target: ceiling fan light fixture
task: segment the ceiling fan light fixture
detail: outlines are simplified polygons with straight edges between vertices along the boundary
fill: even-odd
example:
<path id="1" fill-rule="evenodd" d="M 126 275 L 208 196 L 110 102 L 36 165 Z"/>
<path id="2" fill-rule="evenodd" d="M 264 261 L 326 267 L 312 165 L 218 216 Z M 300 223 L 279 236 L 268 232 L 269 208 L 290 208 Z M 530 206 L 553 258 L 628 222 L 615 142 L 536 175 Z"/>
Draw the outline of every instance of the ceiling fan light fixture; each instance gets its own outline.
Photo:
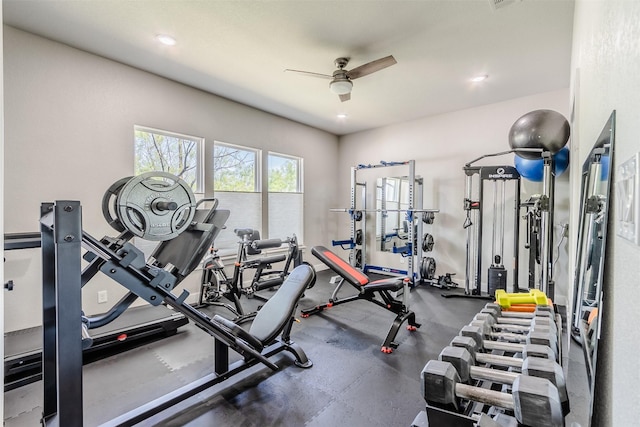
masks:
<path id="1" fill-rule="evenodd" d="M 471 81 L 472 82 L 477 83 L 481 82 L 485 80 L 489 77 L 489 76 L 485 74 L 483 75 L 479 75 L 474 77 L 470 79 Z"/>
<path id="2" fill-rule="evenodd" d="M 338 95 L 344 95 L 350 93 L 352 89 L 353 84 L 350 80 L 344 79 L 339 80 L 335 80 L 330 83 L 330 90 L 334 93 Z"/>
<path id="3" fill-rule="evenodd" d="M 172 46 L 176 45 L 176 39 L 171 36 L 164 34 L 158 34 L 157 36 L 156 34 L 156 39 L 161 43 L 168 46 Z"/>

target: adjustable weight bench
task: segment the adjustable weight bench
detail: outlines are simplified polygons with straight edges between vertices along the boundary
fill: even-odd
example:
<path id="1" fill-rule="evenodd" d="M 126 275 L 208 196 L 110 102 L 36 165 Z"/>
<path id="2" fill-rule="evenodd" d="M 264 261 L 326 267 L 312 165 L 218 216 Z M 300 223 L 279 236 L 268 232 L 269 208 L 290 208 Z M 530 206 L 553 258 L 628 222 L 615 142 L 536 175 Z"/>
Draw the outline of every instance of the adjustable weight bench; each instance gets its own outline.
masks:
<path id="1" fill-rule="evenodd" d="M 407 321 L 407 330 L 414 331 L 421 325 L 415 322 L 415 313 L 409 310 L 403 302 L 394 298 L 390 292 L 402 290 L 409 277 L 396 277 L 372 281 L 363 273 L 346 262 L 324 246 L 316 246 L 311 249 L 311 253 L 341 277 L 341 281 L 335 289 L 328 303 L 301 310 L 301 315 L 305 318 L 322 311 L 327 308 L 357 300 L 366 300 L 397 314 L 380 350 L 385 353 L 390 353 L 399 346 L 394 340 L 402 324 Z M 358 294 L 339 299 L 336 294 L 345 281 L 358 290 Z"/>

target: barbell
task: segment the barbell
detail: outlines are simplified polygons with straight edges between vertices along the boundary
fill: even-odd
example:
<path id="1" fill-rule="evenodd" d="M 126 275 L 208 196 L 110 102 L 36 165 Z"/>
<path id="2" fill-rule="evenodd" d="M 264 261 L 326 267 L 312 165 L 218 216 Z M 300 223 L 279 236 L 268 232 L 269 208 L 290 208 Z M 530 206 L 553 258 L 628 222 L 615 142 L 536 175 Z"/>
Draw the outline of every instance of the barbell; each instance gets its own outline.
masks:
<path id="1" fill-rule="evenodd" d="M 138 237 L 153 241 L 163 241 L 173 239 L 183 231 L 191 222 L 195 214 L 196 202 L 195 196 L 190 186 L 182 179 L 172 174 L 165 172 L 155 171 L 146 173 L 133 177 L 123 178 L 117 181 L 108 188 L 103 197 L 102 204 L 103 215 L 108 223 L 116 230 L 120 232 L 129 231 Z"/>
<path id="2" fill-rule="evenodd" d="M 383 214 L 389 212 L 405 212 L 411 219 L 415 213 L 421 213 L 420 219 L 427 224 L 433 224 L 435 218 L 435 214 L 439 212 L 439 209 L 363 209 L 341 208 L 331 208 L 330 212 L 345 212 L 350 214 L 353 220 L 360 221 L 362 218 L 363 213 L 381 213 Z"/>

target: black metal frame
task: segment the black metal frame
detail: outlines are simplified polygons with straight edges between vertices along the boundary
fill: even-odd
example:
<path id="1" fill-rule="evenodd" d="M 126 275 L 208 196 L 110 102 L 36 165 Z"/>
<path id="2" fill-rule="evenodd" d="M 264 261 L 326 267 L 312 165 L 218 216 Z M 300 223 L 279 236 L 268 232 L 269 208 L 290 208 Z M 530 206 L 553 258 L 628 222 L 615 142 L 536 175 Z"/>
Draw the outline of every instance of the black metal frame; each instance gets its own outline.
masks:
<path id="1" fill-rule="evenodd" d="M 258 351 L 227 327 L 213 320 L 187 303 L 188 293 L 185 289 L 179 297 L 170 292 L 177 278 L 165 270 L 148 265 L 141 266 L 135 261 L 134 246 L 117 251 L 82 230 L 81 205 L 76 200 L 41 204 L 41 234 L 43 261 L 43 373 L 44 395 L 42 424 L 46 426 L 83 426 L 82 383 L 82 327 L 81 290 L 82 286 L 81 247 L 86 248 L 90 264 L 88 269 L 99 267 L 101 271 L 153 305 L 165 303 L 186 316 L 214 338 L 214 373 L 112 420 L 104 425 L 133 425 L 238 373 L 260 362 L 273 370 L 280 369 L 267 358 L 285 350 L 295 355 L 297 366 L 310 367 L 311 363 L 302 349 L 290 340 L 290 333 L 294 317 L 290 317 L 277 338 L 265 343 L 265 349 Z M 242 355 L 244 359 L 229 366 L 229 348 Z"/>
<path id="2" fill-rule="evenodd" d="M 81 316 L 81 244 L 82 240 L 81 211 L 80 203 L 76 201 L 58 201 L 54 203 L 44 203 L 41 207 L 41 227 L 43 286 L 43 380 L 44 391 L 43 412 L 43 423 L 48 426 L 82 426 L 83 418 L 82 393 L 82 363 Z M 57 308 L 64 307 L 64 311 Z"/>
<path id="3" fill-rule="evenodd" d="M 147 341 L 154 338 L 170 336 L 176 333 L 178 328 L 187 324 L 188 320 L 183 314 L 172 312 L 156 317 L 151 321 L 146 321 L 142 324 L 132 323 L 123 328 L 112 330 L 107 332 L 101 331 L 94 335 L 92 333 L 93 344 L 83 351 L 83 360 L 85 364 L 94 361 L 114 352 L 127 350 L 141 341 Z M 9 391 L 42 379 L 42 363 L 43 357 L 40 339 L 34 347 L 16 354 L 5 353 L 4 362 L 4 391 Z M 4 247 L 5 251 L 41 248 L 41 232 L 22 232 L 20 233 L 4 233 Z M 34 337 L 42 335 L 42 330 L 33 330 Z M 81 282 L 85 284 L 90 278 L 84 275 Z M 92 322 L 86 321 L 87 326 Z"/>
<path id="4" fill-rule="evenodd" d="M 408 308 L 405 304 L 392 296 L 392 292 L 397 292 L 401 290 L 408 292 L 409 277 L 394 277 L 371 282 L 366 275 L 345 262 L 342 266 L 328 258 L 325 253 L 330 253 L 337 258 L 335 254 L 322 246 L 312 247 L 311 252 L 321 261 L 341 277 L 328 302 L 301 310 L 301 316 L 305 318 L 323 311 L 328 308 L 359 300 L 369 301 L 391 312 L 396 315 L 381 347 L 381 352 L 390 353 L 399 346 L 395 339 L 402 324 L 407 321 L 407 329 L 412 332 L 422 325 L 416 322 L 415 313 Z M 337 293 L 345 282 L 356 289 L 359 293 L 343 298 L 338 298 Z M 360 282 L 354 277 L 355 272 L 367 280 Z"/>
<path id="5" fill-rule="evenodd" d="M 246 313 L 240 301 L 241 294 L 246 294 L 263 301 L 269 300 L 256 292 L 281 285 L 292 269 L 302 264 L 302 256 L 296 236 L 282 240 L 273 239 L 273 246 L 266 240 L 268 247 L 278 247 L 284 244 L 288 245 L 287 254 L 260 258 L 249 258 L 249 255 L 260 254 L 260 249 L 251 251 L 253 243 L 262 241 L 251 238 L 258 231 L 249 229 L 235 231 L 241 239 L 238 243 L 238 249 L 231 278 L 224 271 L 225 267 L 216 250 L 212 248 L 210 258 L 204 262 L 198 301 L 198 306 L 214 305 L 226 308 L 234 314 L 236 323 L 250 320 L 255 316 L 256 312 Z M 207 301 L 206 294 L 208 287 L 223 285 L 228 289 L 218 295 L 233 303 L 233 305 L 218 301 Z M 243 288 L 244 272 L 248 269 L 255 269 L 250 288 Z M 283 270 L 272 270 L 272 264 L 284 261 Z"/>
<path id="6" fill-rule="evenodd" d="M 477 227 L 480 231 L 477 243 L 477 259 L 474 288 L 472 290 L 472 295 L 482 295 L 481 289 L 482 261 L 482 234 L 484 205 L 483 201 L 484 195 L 484 185 L 486 181 L 516 181 L 515 187 L 514 206 L 514 244 L 513 251 L 514 255 L 513 270 L 513 292 L 519 292 L 518 275 L 519 277 L 519 220 L 520 198 L 521 191 L 520 182 L 520 175 L 514 167 L 510 166 L 483 166 L 479 167 L 465 166 L 464 171 L 467 176 L 478 174 L 480 180 L 479 184 L 478 205 L 477 209 L 479 210 Z M 499 168 L 504 170 L 503 174 L 498 173 Z M 473 201 L 470 201 L 469 206 L 473 205 Z M 494 229 L 494 233 L 498 232 Z"/>

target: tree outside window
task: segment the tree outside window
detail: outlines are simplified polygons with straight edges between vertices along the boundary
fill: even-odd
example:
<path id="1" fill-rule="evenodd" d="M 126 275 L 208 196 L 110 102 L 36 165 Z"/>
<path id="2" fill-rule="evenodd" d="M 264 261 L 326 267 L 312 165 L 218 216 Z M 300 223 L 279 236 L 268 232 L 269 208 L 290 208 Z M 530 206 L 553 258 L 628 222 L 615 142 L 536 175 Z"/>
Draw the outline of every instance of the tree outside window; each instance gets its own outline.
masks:
<path id="1" fill-rule="evenodd" d="M 159 171 L 168 172 L 179 177 L 189 184 L 196 193 L 202 193 L 199 176 L 200 176 L 199 160 L 203 139 L 135 126 L 134 130 L 135 156 L 134 171 L 135 175 L 153 171 Z"/>
<path id="2" fill-rule="evenodd" d="M 134 130 L 135 163 L 134 170 L 136 175 L 152 171 L 165 171 L 180 177 L 190 185 L 196 194 L 211 195 L 218 199 L 220 208 L 231 210 L 231 215 L 215 242 L 216 247 L 232 253 L 237 247 L 237 237 L 233 230 L 237 228 L 251 228 L 259 230 L 264 238 L 282 238 L 296 234 L 301 244 L 303 240 L 303 210 L 302 159 L 294 156 L 269 152 L 265 159 L 260 150 L 216 141 L 207 147 L 207 156 L 213 155 L 205 160 L 205 139 L 135 125 Z M 262 167 L 267 167 L 266 182 L 262 182 Z"/>
<path id="3" fill-rule="evenodd" d="M 256 164 L 257 152 L 253 150 L 241 148 L 233 145 L 215 142 L 214 147 L 213 169 L 214 183 L 214 191 L 221 191 L 244 192 L 257 192 L 257 171 Z"/>
<path id="4" fill-rule="evenodd" d="M 268 192 L 301 192 L 300 167 L 300 163 L 301 159 L 294 157 L 271 153 L 269 153 L 268 160 L 268 168 L 269 173 L 268 178 Z"/>

